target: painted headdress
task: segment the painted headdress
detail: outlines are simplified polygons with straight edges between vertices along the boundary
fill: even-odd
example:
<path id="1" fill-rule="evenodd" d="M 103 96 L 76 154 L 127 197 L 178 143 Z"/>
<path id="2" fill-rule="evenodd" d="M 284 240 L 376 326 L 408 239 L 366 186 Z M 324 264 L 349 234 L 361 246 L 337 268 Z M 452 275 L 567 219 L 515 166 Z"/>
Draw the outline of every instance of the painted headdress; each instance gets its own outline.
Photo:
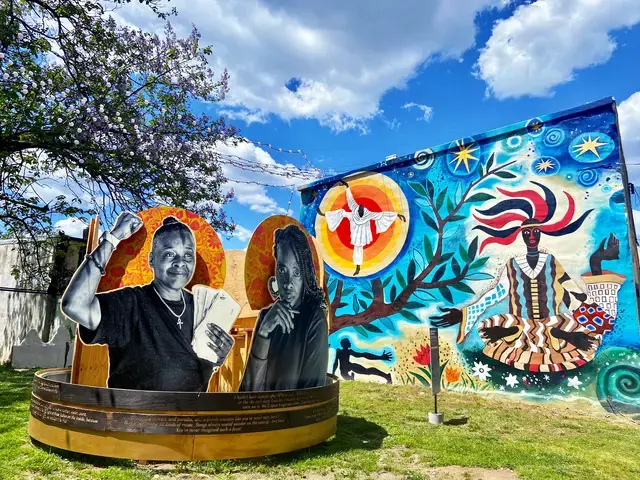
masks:
<path id="1" fill-rule="evenodd" d="M 536 190 L 526 189 L 512 192 L 498 187 L 497 190 L 509 199 L 498 202 L 492 207 L 482 210 L 475 210 L 479 214 L 487 218 L 481 218 L 474 213 L 473 217 L 482 224 L 473 228 L 489 235 L 482 243 L 480 247 L 480 253 L 489 244 L 509 245 L 517 239 L 523 227 L 529 227 L 538 226 L 541 232 L 550 236 L 561 236 L 575 232 L 582 224 L 593 209 L 587 211 L 574 221 L 572 221 L 575 213 L 575 200 L 570 194 L 564 191 L 568 201 L 568 208 L 562 218 L 553 223 L 549 223 L 556 212 L 557 201 L 553 192 L 547 187 L 537 182 L 530 182 L 541 188 L 544 194 L 544 198 Z M 519 222 L 519 225 L 505 228 L 511 222 Z"/>

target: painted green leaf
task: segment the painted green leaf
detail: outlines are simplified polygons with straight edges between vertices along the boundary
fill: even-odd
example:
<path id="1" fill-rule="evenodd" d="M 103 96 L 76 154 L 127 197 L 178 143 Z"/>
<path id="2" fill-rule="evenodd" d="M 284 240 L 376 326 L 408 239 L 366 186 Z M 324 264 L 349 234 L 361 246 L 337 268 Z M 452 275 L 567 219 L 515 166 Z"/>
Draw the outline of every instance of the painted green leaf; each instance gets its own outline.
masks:
<path id="1" fill-rule="evenodd" d="M 448 287 L 444 286 L 439 288 L 438 289 L 443 298 L 449 303 L 453 303 L 453 300 L 452 295 Z"/>
<path id="2" fill-rule="evenodd" d="M 425 266 L 425 262 L 424 258 L 422 254 L 419 250 L 414 248 L 413 251 L 413 259 L 415 262 L 417 271 L 421 271 L 423 270 Z"/>
<path id="3" fill-rule="evenodd" d="M 455 206 L 451 198 L 447 198 L 447 214 L 449 214 L 454 210 Z"/>
<path id="4" fill-rule="evenodd" d="M 417 289 L 414 293 L 413 295 L 422 300 L 428 301 L 429 300 L 436 300 L 436 297 L 432 294 L 426 290 L 422 289 Z"/>
<path id="5" fill-rule="evenodd" d="M 390 295 L 390 302 L 396 301 L 395 300 L 397 296 L 397 291 L 395 283 L 391 288 Z"/>
<path id="6" fill-rule="evenodd" d="M 353 327 L 356 332 L 363 336 L 363 337 L 368 338 L 368 334 L 366 330 L 362 326 L 358 325 Z"/>
<path id="7" fill-rule="evenodd" d="M 355 289 L 355 287 L 347 287 L 342 291 L 342 295 L 345 296 L 347 296 L 351 294 Z"/>
<path id="8" fill-rule="evenodd" d="M 331 295 L 333 294 L 336 289 L 338 280 L 335 278 L 334 278 L 330 280 L 328 284 L 328 294 Z"/>
<path id="9" fill-rule="evenodd" d="M 418 367 L 419 370 L 423 373 L 424 373 L 425 377 L 431 380 L 431 372 L 428 368 L 422 367 Z"/>
<path id="10" fill-rule="evenodd" d="M 504 179 L 511 179 L 516 178 L 518 177 L 514 174 L 510 172 L 504 171 L 499 171 L 494 174 L 497 176 Z"/>
<path id="11" fill-rule="evenodd" d="M 384 280 L 383 284 L 383 288 L 386 288 L 392 280 L 393 278 L 393 276 L 391 276 Z"/>
<path id="12" fill-rule="evenodd" d="M 412 301 L 410 301 L 405 304 L 405 308 L 410 309 L 414 309 L 423 308 L 426 306 L 423 304 L 418 302 Z"/>
<path id="13" fill-rule="evenodd" d="M 489 257 L 484 257 L 479 259 L 478 259 L 470 265 L 470 269 L 474 269 L 479 268 L 485 265 L 489 259 Z"/>
<path id="14" fill-rule="evenodd" d="M 433 250 L 432 245 L 427 235 L 425 235 L 424 238 L 424 248 L 426 261 L 429 262 L 432 260 L 433 256 Z"/>
<path id="15" fill-rule="evenodd" d="M 412 259 L 409 264 L 407 274 L 407 280 L 408 282 L 412 281 L 415 277 L 416 269 L 416 262 Z"/>
<path id="16" fill-rule="evenodd" d="M 405 288 L 407 284 L 402 274 L 399 270 L 396 270 L 396 278 L 401 288 L 403 289 Z"/>
<path id="17" fill-rule="evenodd" d="M 480 177 L 485 175 L 485 171 L 484 166 L 480 161 L 478 165 L 477 171 Z"/>
<path id="18" fill-rule="evenodd" d="M 457 261 L 455 257 L 452 259 L 451 266 L 452 270 L 455 276 L 457 277 L 461 272 L 461 268 L 458 261 Z"/>
<path id="19" fill-rule="evenodd" d="M 430 383 L 424 378 L 419 374 L 415 372 L 410 372 L 413 376 L 417 378 L 422 384 L 423 386 L 428 387 L 430 386 Z"/>
<path id="20" fill-rule="evenodd" d="M 494 196 L 488 193 L 480 192 L 471 196 L 466 199 L 465 203 L 470 203 L 487 201 L 495 198 Z"/>
<path id="21" fill-rule="evenodd" d="M 352 305 L 353 309 L 355 314 L 358 314 L 360 310 L 360 306 L 356 295 L 353 296 Z"/>
<path id="22" fill-rule="evenodd" d="M 368 331 L 374 333 L 382 333 L 382 330 L 376 326 L 371 324 L 365 324 L 361 326 L 366 329 Z"/>
<path id="23" fill-rule="evenodd" d="M 480 272 L 477 272 L 467 275 L 465 279 L 471 281 L 477 281 L 494 279 L 495 278 L 493 275 L 486 273 Z"/>
<path id="24" fill-rule="evenodd" d="M 361 295 L 366 298 L 370 300 L 374 299 L 373 298 L 373 294 L 365 290 L 364 290 L 360 292 Z"/>
<path id="25" fill-rule="evenodd" d="M 464 283 L 460 282 L 458 282 L 458 283 L 451 286 L 453 288 L 460 291 L 471 294 L 475 294 L 474 290 L 470 287 Z"/>
<path id="26" fill-rule="evenodd" d="M 412 323 L 422 323 L 422 322 L 418 316 L 407 310 L 403 310 L 399 312 L 406 320 Z"/>
<path id="27" fill-rule="evenodd" d="M 478 243 L 478 237 L 475 237 L 472 241 L 469 247 L 468 252 L 468 256 L 470 261 L 474 260 L 477 253 Z"/>
<path id="28" fill-rule="evenodd" d="M 447 190 L 446 188 L 442 190 L 438 196 L 436 202 L 436 210 L 441 210 L 439 209 L 443 206 L 446 196 Z"/>
<path id="29" fill-rule="evenodd" d="M 435 191 L 434 192 L 434 187 L 432 183 L 428 178 L 426 181 L 426 186 L 428 191 L 429 197 L 433 199 Z"/>
<path id="30" fill-rule="evenodd" d="M 486 164 L 486 167 L 487 171 L 490 171 L 492 166 L 493 166 L 495 158 L 495 152 L 492 152 Z"/>
<path id="31" fill-rule="evenodd" d="M 396 330 L 395 323 L 390 319 L 385 317 L 383 318 L 378 319 L 382 324 L 383 325 L 390 330 L 395 332 Z"/>
<path id="32" fill-rule="evenodd" d="M 444 263 L 446 262 L 453 257 L 453 252 L 448 252 L 443 254 L 442 254 L 438 264 Z"/>
<path id="33" fill-rule="evenodd" d="M 439 281 L 443 276 L 446 270 L 446 264 L 444 265 L 442 265 L 434 274 L 432 278 L 432 281 L 435 282 Z"/>
<path id="34" fill-rule="evenodd" d="M 460 244 L 459 245 L 459 254 L 462 261 L 466 263 L 468 260 L 468 256 L 467 252 L 462 243 Z"/>
<path id="35" fill-rule="evenodd" d="M 421 211 L 421 214 L 423 219 L 427 225 L 428 226 L 437 231 L 438 227 L 435 221 L 427 214 L 423 211 Z"/>
<path id="36" fill-rule="evenodd" d="M 452 222 L 454 222 L 466 219 L 467 217 L 463 215 L 455 215 L 450 218 L 451 223 Z"/>
<path id="37" fill-rule="evenodd" d="M 425 197 L 427 197 L 427 192 L 421 183 L 413 181 L 409 181 L 408 184 L 418 195 Z"/>
<path id="38" fill-rule="evenodd" d="M 367 306 L 367 304 L 364 300 L 360 299 L 358 299 L 358 302 L 360 306 L 361 306 L 363 310 L 366 310 Z"/>

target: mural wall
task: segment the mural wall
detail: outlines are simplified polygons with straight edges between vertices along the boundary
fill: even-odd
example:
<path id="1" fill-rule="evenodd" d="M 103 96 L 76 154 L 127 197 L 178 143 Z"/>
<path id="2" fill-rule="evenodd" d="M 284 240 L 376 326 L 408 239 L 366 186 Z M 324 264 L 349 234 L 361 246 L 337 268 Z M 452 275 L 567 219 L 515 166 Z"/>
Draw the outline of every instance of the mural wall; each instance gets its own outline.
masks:
<path id="1" fill-rule="evenodd" d="M 628 197 L 614 101 L 607 99 L 575 109 L 541 117 L 404 156 L 360 172 L 315 183 L 302 190 L 301 222 L 317 239 L 325 261 L 331 315 L 329 369 L 347 379 L 430 386 L 429 325 L 440 328 L 442 388 L 459 391 L 490 390 L 546 399 L 591 398 L 612 412 L 640 412 L 640 338 L 637 300 L 635 291 L 637 256 L 634 230 L 629 228 Z"/>

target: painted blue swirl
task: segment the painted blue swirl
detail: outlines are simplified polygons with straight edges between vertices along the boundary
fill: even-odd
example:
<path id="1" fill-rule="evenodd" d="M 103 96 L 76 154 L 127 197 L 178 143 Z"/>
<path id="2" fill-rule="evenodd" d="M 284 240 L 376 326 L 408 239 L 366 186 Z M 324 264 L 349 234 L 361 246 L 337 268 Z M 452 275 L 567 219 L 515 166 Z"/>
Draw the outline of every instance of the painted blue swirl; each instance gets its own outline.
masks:
<path id="1" fill-rule="evenodd" d="M 556 147 L 560 145 L 564 142 L 566 135 L 563 129 L 556 127 L 548 129 L 544 137 L 543 142 L 546 146 L 551 147 Z"/>
<path id="2" fill-rule="evenodd" d="M 586 170 L 579 171 L 576 180 L 579 185 L 583 187 L 591 187 L 597 183 L 600 175 L 598 171 L 594 169 L 584 169 Z"/>
<path id="3" fill-rule="evenodd" d="M 640 367 L 629 364 L 617 363 L 600 370 L 597 377 L 596 388 L 598 398 L 604 408 L 613 413 L 632 413 L 640 411 Z"/>

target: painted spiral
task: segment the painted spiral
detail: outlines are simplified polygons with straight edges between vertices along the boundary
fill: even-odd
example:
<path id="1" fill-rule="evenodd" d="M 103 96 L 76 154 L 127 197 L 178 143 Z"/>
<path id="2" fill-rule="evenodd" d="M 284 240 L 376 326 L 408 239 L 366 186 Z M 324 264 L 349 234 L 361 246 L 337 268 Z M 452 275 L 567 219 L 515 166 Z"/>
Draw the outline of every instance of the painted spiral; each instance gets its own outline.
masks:
<path id="1" fill-rule="evenodd" d="M 640 411 L 640 367 L 628 364 L 623 364 L 617 363 L 599 371 L 597 379 L 597 383 L 596 387 L 598 398 L 604 408 L 615 413 L 632 413 Z"/>
<path id="2" fill-rule="evenodd" d="M 414 155 L 415 164 L 412 166 L 416 169 L 421 170 L 428 169 L 433 163 L 435 159 L 435 155 L 431 149 L 426 149 L 424 150 L 416 151 Z"/>
<path id="3" fill-rule="evenodd" d="M 561 128 L 555 127 L 549 129 L 545 135 L 543 141 L 544 144 L 549 147 L 556 147 L 560 145 L 564 142 L 565 138 L 565 132 Z"/>
<path id="4" fill-rule="evenodd" d="M 576 179 L 577 183 L 583 187 L 590 187 L 594 185 L 598 182 L 599 178 L 599 172 L 594 169 L 586 169 L 579 172 Z"/>

